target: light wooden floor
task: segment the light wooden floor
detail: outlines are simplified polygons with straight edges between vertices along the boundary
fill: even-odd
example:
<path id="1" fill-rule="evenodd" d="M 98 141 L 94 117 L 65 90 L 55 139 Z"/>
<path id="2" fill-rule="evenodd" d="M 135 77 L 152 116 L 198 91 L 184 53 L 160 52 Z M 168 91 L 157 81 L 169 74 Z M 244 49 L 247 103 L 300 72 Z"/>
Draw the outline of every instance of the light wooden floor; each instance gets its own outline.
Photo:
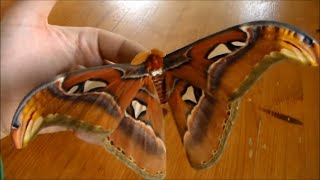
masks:
<path id="1" fill-rule="evenodd" d="M 319 179 L 319 68 L 302 67 L 291 63 L 285 62 L 275 66 L 265 74 L 261 80 L 243 98 L 239 114 L 224 153 L 216 165 L 206 170 L 197 171 L 191 168 L 187 161 L 184 150 L 173 121 L 169 115 L 166 119 L 166 141 L 168 157 L 167 164 L 167 179 L 300 179 Z M 112 31 L 139 42 L 148 48 L 159 48 L 166 52 L 170 52 L 207 35 L 231 26 L 248 21 L 259 20 L 276 20 L 292 24 L 300 28 L 319 39 L 319 35 L 316 31 L 319 27 L 319 1 L 259 1 L 206 1 L 202 2 L 198 1 L 154 1 L 150 2 L 86 1 L 82 2 L 66 1 L 57 3 L 49 18 L 49 23 L 68 26 L 92 26 Z M 49 135 L 41 135 L 27 148 L 19 151 L 15 150 L 9 137 L 1 141 L 1 152 L 3 159 L 6 179 L 42 179 L 47 178 L 54 179 L 135 179 L 139 177 L 114 157 L 98 146 L 85 144 L 67 132 Z M 305 125 L 299 126 L 289 124 L 274 118 L 260 111 L 257 107 L 263 107 L 292 116 L 301 120 Z M 11 3 L 1 1 L 1 17 Z"/>

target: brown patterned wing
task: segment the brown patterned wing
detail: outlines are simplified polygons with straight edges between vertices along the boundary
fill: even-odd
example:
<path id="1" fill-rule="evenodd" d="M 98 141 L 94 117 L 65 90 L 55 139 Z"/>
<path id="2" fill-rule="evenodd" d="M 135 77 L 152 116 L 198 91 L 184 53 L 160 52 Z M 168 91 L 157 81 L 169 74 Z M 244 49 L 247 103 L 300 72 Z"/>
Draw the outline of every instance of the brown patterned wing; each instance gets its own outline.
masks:
<path id="1" fill-rule="evenodd" d="M 53 81 L 40 86 L 27 95 L 18 108 L 13 120 L 12 127 L 12 133 L 13 139 L 17 148 L 25 147 L 38 133 L 40 130 L 50 126 L 62 126 L 81 134 L 85 134 L 91 139 L 101 144 L 110 152 L 115 155 L 129 167 L 144 177 L 149 178 L 162 178 L 165 174 L 166 151 L 163 141 L 163 136 L 162 117 L 160 103 L 153 84 L 145 69 L 145 65 L 110 65 L 108 66 L 100 67 L 77 71 L 58 77 Z"/>
<path id="2" fill-rule="evenodd" d="M 163 131 L 163 121 L 162 112 L 159 99 L 150 77 L 146 77 L 144 80 L 144 85 L 140 89 L 127 108 L 124 118 L 116 129 L 112 134 L 107 136 L 105 147 L 119 157 L 130 167 L 145 178 L 147 179 L 156 178 L 164 178 L 166 167 L 166 151 L 163 139 L 164 136 Z"/>
<path id="3" fill-rule="evenodd" d="M 273 64 L 282 60 L 292 60 L 307 65 L 318 66 L 319 62 L 319 45 L 315 40 L 293 27 L 281 23 L 264 21 L 259 21 L 239 25 L 217 33 L 197 41 L 166 56 L 164 64 L 166 72 L 166 85 L 168 96 L 168 102 L 170 106 L 188 156 L 189 161 L 194 168 L 206 168 L 213 164 L 220 156 L 223 150 L 237 112 L 240 99 L 262 74 L 268 68 Z"/>

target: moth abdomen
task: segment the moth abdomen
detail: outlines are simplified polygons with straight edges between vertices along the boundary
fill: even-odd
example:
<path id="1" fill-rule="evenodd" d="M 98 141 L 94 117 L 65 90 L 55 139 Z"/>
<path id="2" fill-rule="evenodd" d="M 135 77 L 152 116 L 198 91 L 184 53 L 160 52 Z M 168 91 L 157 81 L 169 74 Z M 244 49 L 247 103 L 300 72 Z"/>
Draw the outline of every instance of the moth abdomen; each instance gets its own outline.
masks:
<path id="1" fill-rule="evenodd" d="M 163 104 L 167 102 L 166 95 L 166 90 L 164 80 L 164 76 L 162 73 L 161 75 L 153 76 L 152 75 L 152 80 L 154 84 L 156 90 L 160 100 L 161 104 Z"/>

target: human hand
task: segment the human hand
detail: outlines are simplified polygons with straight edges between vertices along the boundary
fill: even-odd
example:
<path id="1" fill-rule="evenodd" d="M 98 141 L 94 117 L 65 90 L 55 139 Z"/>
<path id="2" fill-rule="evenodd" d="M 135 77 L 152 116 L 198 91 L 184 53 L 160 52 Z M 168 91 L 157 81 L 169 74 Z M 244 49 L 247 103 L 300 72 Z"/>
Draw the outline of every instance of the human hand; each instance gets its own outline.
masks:
<path id="1" fill-rule="evenodd" d="M 57 75 L 77 68 L 77 66 L 81 65 L 86 67 L 103 65 L 105 60 L 120 63 L 129 62 L 139 52 L 145 50 L 142 46 L 134 42 L 130 41 L 119 35 L 103 30 L 95 28 L 79 27 L 67 27 L 52 25 L 48 25 L 47 19 L 50 12 L 56 1 L 18 1 L 7 13 L 1 23 L 1 139 L 9 134 L 11 125 L 12 118 L 16 109 L 23 98 L 29 91 L 38 85 L 51 79 Z M 43 133 L 60 131 L 60 128 L 55 127 L 47 130 Z"/>

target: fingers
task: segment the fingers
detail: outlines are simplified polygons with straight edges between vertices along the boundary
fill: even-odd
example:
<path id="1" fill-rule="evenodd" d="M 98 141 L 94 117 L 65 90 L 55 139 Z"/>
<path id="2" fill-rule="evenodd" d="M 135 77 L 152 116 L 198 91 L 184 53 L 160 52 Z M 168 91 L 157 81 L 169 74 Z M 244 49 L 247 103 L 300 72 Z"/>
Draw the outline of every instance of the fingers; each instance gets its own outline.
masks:
<path id="1" fill-rule="evenodd" d="M 63 131 L 67 131 L 68 129 L 66 127 L 58 126 L 52 126 L 45 128 L 40 131 L 39 134 L 54 133 Z"/>
<path id="2" fill-rule="evenodd" d="M 129 40 L 122 36 L 108 31 L 96 28 L 88 27 L 66 27 L 62 26 L 50 25 L 48 28 L 54 32 L 50 34 L 56 34 L 55 38 L 56 36 L 63 40 L 62 44 L 67 47 L 72 47 L 63 49 L 73 49 L 71 52 L 74 54 L 71 64 L 75 65 L 77 64 L 82 65 L 87 67 L 98 66 L 103 64 L 122 63 L 130 63 L 135 56 L 137 54 L 142 51 L 147 51 L 143 46 L 136 42 Z"/>
<path id="3" fill-rule="evenodd" d="M 102 143 L 101 139 L 103 138 L 99 138 L 99 135 L 90 134 L 90 132 L 81 131 L 77 131 L 60 126 L 50 126 L 52 127 L 47 127 L 43 129 L 38 133 L 40 134 L 44 134 L 55 133 L 65 131 L 73 131 L 76 136 L 80 139 L 88 143 L 93 144 L 100 144 Z M 103 136 L 102 134 L 101 136 Z"/>
<path id="4" fill-rule="evenodd" d="M 98 136 L 90 135 L 89 133 L 78 131 L 80 132 L 75 132 L 75 135 L 80 139 L 88 143 L 92 144 L 96 144 L 98 145 L 103 143 L 102 140 L 103 138 L 100 137 L 100 139 Z"/>
<path id="5" fill-rule="evenodd" d="M 98 35 L 98 49 L 103 59 L 118 63 L 130 63 L 132 59 L 133 59 L 135 55 L 142 51 L 146 51 L 147 50 L 143 46 L 136 42 L 127 39 L 120 35 L 107 31 L 103 30 L 99 30 Z"/>
<path id="6" fill-rule="evenodd" d="M 102 143 L 101 139 L 104 139 L 98 137 L 100 136 L 92 134 L 82 131 L 74 131 L 65 127 L 57 126 L 52 126 L 43 129 L 38 133 L 41 134 L 47 134 L 60 132 L 65 131 L 73 131 L 76 136 L 83 141 L 84 141 L 91 144 L 96 144 L 98 145 Z"/>
<path id="7" fill-rule="evenodd" d="M 47 24 L 47 19 L 50 12 L 56 2 L 55 0 L 42 1 L 36 0 L 24 0 L 22 1 L 17 1 L 12 7 L 6 14 L 2 21 L 2 23 L 18 24 L 21 25 L 26 24 L 30 26 L 31 25 L 36 25 Z"/>

